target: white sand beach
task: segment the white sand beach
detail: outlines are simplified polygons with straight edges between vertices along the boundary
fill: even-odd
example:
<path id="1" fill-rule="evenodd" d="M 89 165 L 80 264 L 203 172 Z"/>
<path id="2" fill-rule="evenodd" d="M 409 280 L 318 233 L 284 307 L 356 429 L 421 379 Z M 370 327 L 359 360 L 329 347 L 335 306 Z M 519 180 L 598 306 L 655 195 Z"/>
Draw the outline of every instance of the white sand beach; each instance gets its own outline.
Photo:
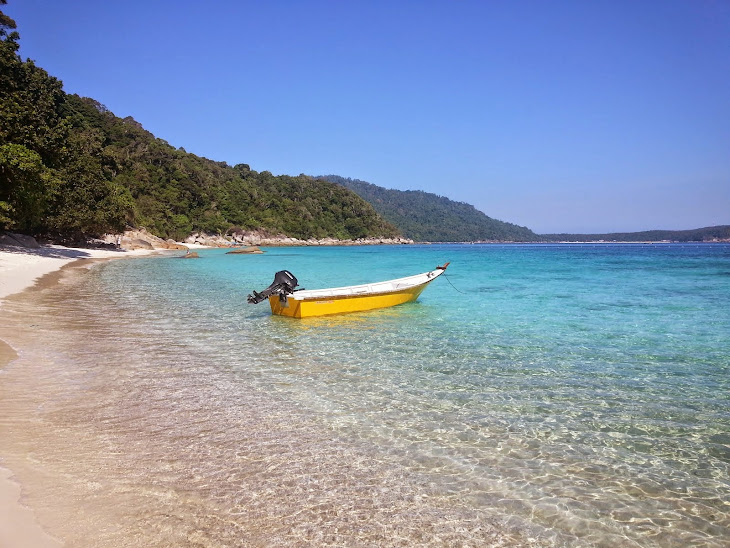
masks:
<path id="1" fill-rule="evenodd" d="M 31 286 L 42 277 L 61 268 L 65 265 L 80 260 L 93 260 L 138 257 L 156 252 L 148 250 L 136 250 L 132 251 L 118 250 L 78 249 L 53 245 L 34 248 L 7 246 L 0 247 L 0 317 L 2 317 L 3 298 L 18 293 Z M 62 546 L 60 542 L 47 534 L 38 524 L 32 511 L 22 504 L 22 486 L 13 480 L 12 471 L 2 467 L 2 455 L 0 452 L 0 548 L 48 548 Z M 0 341 L 0 373 L 5 364 L 14 358 L 14 351 L 4 341 Z"/>
<path id="2" fill-rule="evenodd" d="M 81 249 L 52 245 L 38 248 L 31 248 L 6 246 L 0 247 L 0 299 L 19 292 L 32 285 L 41 277 L 62 267 L 67 264 L 79 259 L 99 259 L 126 258 L 150 254 L 151 250 L 139 250 L 129 251 L 121 250 Z"/>

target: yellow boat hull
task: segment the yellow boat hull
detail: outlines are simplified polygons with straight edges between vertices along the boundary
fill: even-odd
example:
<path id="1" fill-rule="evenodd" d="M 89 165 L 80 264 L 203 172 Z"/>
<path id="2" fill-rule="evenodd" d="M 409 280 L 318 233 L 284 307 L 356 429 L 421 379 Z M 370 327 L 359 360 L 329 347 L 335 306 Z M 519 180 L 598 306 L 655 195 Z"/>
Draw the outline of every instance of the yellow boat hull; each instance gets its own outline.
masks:
<path id="1" fill-rule="evenodd" d="M 347 296 L 333 296 L 317 299 L 299 300 L 292 296 L 288 296 L 285 305 L 277 294 L 269 297 L 270 308 L 273 314 L 297 318 L 304 318 L 366 311 L 395 306 L 416 300 L 425 288 L 429 282 L 398 291 L 378 294 Z"/>

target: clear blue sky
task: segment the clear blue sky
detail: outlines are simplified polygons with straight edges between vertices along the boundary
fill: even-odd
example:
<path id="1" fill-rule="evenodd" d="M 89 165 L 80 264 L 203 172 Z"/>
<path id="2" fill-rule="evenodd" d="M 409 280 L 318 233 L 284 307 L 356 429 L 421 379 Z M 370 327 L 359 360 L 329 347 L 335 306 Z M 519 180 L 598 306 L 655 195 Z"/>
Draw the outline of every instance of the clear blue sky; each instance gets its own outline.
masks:
<path id="1" fill-rule="evenodd" d="M 129 0 L 122 2 L 90 0 L 10 0 L 3 10 L 17 21 L 22 54 L 63 81 L 66 92 L 93 97 L 121 117 L 132 116 L 158 137 L 195 154 L 276 174 L 333 174 L 360 179 L 388 188 L 425 190 L 474 205 L 491 217 L 527 226 L 539 233 L 633 231 L 655 228 L 684 229 L 730 223 L 730 0 L 482 1 L 353 1 Z"/>

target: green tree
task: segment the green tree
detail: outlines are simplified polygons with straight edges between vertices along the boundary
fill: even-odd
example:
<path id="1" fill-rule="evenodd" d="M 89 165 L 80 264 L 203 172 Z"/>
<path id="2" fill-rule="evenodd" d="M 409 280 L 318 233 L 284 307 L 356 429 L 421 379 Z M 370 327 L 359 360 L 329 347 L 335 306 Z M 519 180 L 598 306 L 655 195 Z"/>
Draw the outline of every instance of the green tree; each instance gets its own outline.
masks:
<path id="1" fill-rule="evenodd" d="M 61 82 L 37 66 L 31 61 L 23 62 L 17 53 L 19 36 L 16 31 L 4 35 L 0 32 L 0 110 L 0 142 L 10 142 L 21 144 L 40 155 L 45 165 L 49 167 L 57 167 L 63 162 L 65 155 L 65 143 L 68 136 L 69 124 L 62 115 L 61 110 L 65 97 Z"/>
<path id="2" fill-rule="evenodd" d="M 47 203 L 48 190 L 55 181 L 52 173 L 42 162 L 40 155 L 22 145 L 11 143 L 0 145 L 0 227 L 7 229 L 14 229 L 24 231 L 32 231 L 41 226 Z"/>
<path id="3" fill-rule="evenodd" d="M 69 126 L 59 112 L 64 96 L 60 82 L 29 61 L 24 63 L 17 54 L 19 34 L 15 31 L 16 23 L 0 11 L 0 212 L 1 227 L 32 232 L 41 229 L 53 184 L 57 182 L 55 169 L 62 165 L 66 151 L 65 147 Z"/>
<path id="4" fill-rule="evenodd" d="M 108 232 L 116 232 L 124 229 L 134 205 L 129 190 L 110 180 L 105 172 L 105 162 L 108 161 L 102 150 L 103 136 L 97 129 L 86 127 L 76 127 L 72 131 L 67 142 L 68 150 L 68 159 L 60 170 L 60 180 L 49 197 L 50 202 L 46 227 L 61 232 L 71 232 L 81 235 L 98 235 Z"/>
<path id="5" fill-rule="evenodd" d="M 16 22 L 11 18 L 5 14 L 0 10 L 0 38 L 4 38 L 9 35 L 8 30 L 13 31 L 17 28 Z M 7 5 L 7 0 L 0 0 L 0 5 Z"/>

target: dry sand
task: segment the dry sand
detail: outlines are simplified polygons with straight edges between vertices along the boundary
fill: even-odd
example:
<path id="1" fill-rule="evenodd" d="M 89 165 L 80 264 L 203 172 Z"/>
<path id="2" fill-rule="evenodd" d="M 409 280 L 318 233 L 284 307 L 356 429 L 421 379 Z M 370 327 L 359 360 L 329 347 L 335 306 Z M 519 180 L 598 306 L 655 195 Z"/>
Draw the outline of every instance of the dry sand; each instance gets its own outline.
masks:
<path id="1" fill-rule="evenodd" d="M 45 275 L 58 270 L 65 265 L 78 260 L 89 260 L 90 264 L 100 259 L 125 258 L 152 254 L 154 251 L 144 250 L 131 251 L 111 250 L 74 249 L 60 246 L 45 246 L 37 249 L 0 246 L 0 322 L 2 317 L 2 307 L 4 298 L 28 288 Z M 2 443 L 0 439 L 0 548 L 43 548 L 64 546 L 61 542 L 47 534 L 38 523 L 32 511 L 22 504 L 22 486 L 13 480 L 12 471 L 2 467 Z M 4 366 L 16 357 L 15 350 L 0 339 L 0 374 Z"/>

